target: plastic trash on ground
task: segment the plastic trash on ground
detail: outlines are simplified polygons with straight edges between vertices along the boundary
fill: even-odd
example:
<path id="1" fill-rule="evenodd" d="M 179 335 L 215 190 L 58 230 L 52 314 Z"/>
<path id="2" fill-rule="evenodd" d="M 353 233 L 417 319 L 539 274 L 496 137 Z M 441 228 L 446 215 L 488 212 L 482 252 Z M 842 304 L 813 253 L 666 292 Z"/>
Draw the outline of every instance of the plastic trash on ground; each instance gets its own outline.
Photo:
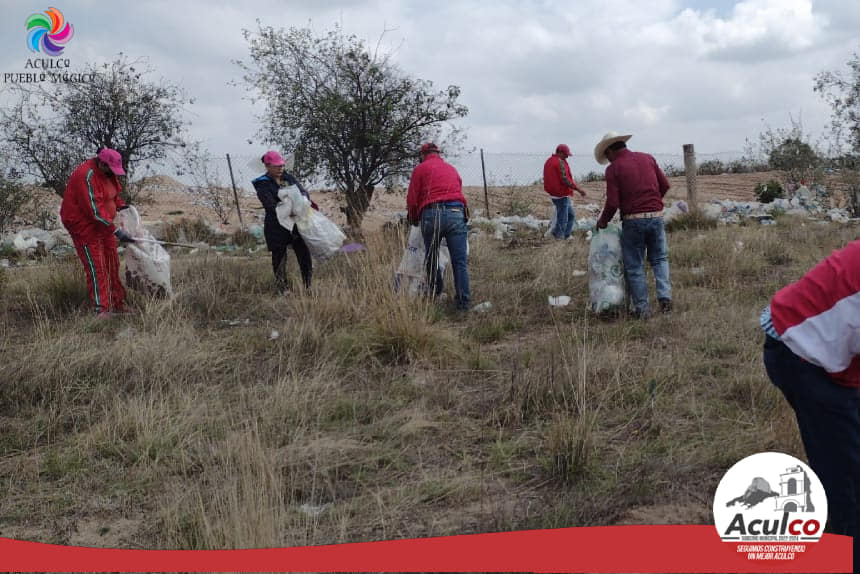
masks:
<path id="1" fill-rule="evenodd" d="M 425 255 L 424 241 L 419 227 L 413 226 L 410 230 L 405 251 L 395 274 L 395 291 L 407 293 L 412 296 L 423 294 L 426 290 L 427 284 L 427 276 L 424 263 Z M 444 238 L 439 250 L 438 263 L 439 268 L 443 275 L 450 260 L 450 256 Z"/>
<path id="2" fill-rule="evenodd" d="M 623 270 L 621 243 L 621 227 L 615 224 L 611 224 L 605 229 L 596 231 L 591 240 L 588 259 L 589 281 L 590 309 L 597 313 L 607 312 L 624 307 L 626 300 L 626 291 Z"/>
<path id="3" fill-rule="evenodd" d="M 291 229 L 295 226 L 314 258 L 322 260 L 329 258 L 339 250 L 346 239 L 346 235 L 340 230 L 338 226 L 320 212 L 312 208 L 308 199 L 302 195 L 297 186 L 290 186 L 279 191 L 279 197 L 281 201 L 276 207 L 276 213 L 279 222 L 285 229 Z"/>
<path id="4" fill-rule="evenodd" d="M 134 206 L 129 206 L 129 208 L 118 213 L 117 224 L 133 237 L 148 240 L 126 244 L 125 248 L 126 278 L 126 285 L 130 288 L 150 295 L 165 296 L 172 296 L 172 290 L 170 272 L 170 255 L 160 244 L 156 243 L 154 237 L 141 223 L 139 214 Z"/>
<path id="5" fill-rule="evenodd" d="M 570 303 L 571 299 L 569 296 L 563 295 L 558 296 L 549 296 L 548 299 L 549 305 L 555 307 L 561 307 L 566 306 Z"/>
<path id="6" fill-rule="evenodd" d="M 486 301 L 472 307 L 471 311 L 481 313 L 489 312 L 494 307 L 490 301 Z"/>

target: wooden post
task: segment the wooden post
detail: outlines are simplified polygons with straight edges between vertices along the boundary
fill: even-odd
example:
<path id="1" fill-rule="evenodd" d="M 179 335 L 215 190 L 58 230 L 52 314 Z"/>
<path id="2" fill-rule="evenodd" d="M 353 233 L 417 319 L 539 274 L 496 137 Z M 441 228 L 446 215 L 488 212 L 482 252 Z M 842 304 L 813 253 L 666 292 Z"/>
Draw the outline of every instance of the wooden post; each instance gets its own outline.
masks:
<path id="1" fill-rule="evenodd" d="M 227 153 L 226 157 L 228 165 L 228 169 L 230 174 L 232 187 L 237 210 L 238 217 L 240 225 L 240 229 L 244 229 L 238 197 L 237 191 L 236 187 L 229 153 Z"/>
<path id="2" fill-rule="evenodd" d="M 489 210 L 488 193 L 486 176 L 483 150 L 481 147 L 480 152 L 482 171 L 484 193 L 485 199 L 485 216 L 487 219 L 491 219 L 490 211 Z"/>
<path id="3" fill-rule="evenodd" d="M 685 170 L 686 174 L 687 190 L 688 203 L 691 210 L 697 210 L 697 170 L 694 146 L 693 144 L 683 144 Z"/>

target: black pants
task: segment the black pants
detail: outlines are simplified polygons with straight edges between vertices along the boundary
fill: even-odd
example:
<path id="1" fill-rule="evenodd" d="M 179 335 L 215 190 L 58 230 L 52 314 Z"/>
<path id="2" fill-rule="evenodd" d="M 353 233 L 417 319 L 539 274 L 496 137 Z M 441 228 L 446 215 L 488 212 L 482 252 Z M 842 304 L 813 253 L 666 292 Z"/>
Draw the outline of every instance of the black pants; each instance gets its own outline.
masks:
<path id="1" fill-rule="evenodd" d="M 764 362 L 768 375 L 775 386 L 779 388 L 795 412 L 801 436 L 810 466 L 822 482 L 827 498 L 831 529 L 836 534 L 856 536 L 858 529 L 858 512 L 860 508 L 860 390 L 836 384 L 824 369 L 803 360 L 795 354 L 782 342 L 767 336 L 764 346 Z"/>
<path id="2" fill-rule="evenodd" d="M 312 260 L 310 252 L 302 239 L 298 234 L 294 234 L 293 238 L 289 244 L 276 244 L 271 247 L 272 264 L 276 285 L 281 290 L 290 289 L 289 281 L 286 270 L 286 253 L 289 246 L 293 247 L 299 265 L 303 283 L 306 288 L 310 288 L 312 276 Z"/>

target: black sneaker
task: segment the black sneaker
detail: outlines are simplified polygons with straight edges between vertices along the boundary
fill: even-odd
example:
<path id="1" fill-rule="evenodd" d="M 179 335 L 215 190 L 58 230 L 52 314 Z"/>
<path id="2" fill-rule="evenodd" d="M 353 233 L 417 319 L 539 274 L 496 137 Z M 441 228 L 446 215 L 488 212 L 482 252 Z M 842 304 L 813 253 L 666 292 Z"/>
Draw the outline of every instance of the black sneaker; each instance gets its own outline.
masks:
<path id="1" fill-rule="evenodd" d="M 660 309 L 661 313 L 666 314 L 671 312 L 673 307 L 671 299 L 665 298 L 661 298 L 659 301 Z"/>

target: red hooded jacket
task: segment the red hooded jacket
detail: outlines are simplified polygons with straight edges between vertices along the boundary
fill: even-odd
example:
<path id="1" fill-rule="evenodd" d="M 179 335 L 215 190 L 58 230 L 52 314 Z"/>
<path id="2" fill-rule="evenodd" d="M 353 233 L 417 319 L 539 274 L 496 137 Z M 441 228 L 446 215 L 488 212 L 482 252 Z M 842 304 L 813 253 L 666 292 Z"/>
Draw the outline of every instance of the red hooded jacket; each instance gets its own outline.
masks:
<path id="1" fill-rule="evenodd" d="M 97 166 L 95 158 L 86 161 L 76 168 L 69 180 L 63 198 L 60 211 L 61 220 L 70 234 L 88 236 L 105 233 L 111 234 L 117 229 L 113 223 L 117 209 L 126 205 L 120 197 L 121 186 L 115 174 L 104 174 Z"/>

